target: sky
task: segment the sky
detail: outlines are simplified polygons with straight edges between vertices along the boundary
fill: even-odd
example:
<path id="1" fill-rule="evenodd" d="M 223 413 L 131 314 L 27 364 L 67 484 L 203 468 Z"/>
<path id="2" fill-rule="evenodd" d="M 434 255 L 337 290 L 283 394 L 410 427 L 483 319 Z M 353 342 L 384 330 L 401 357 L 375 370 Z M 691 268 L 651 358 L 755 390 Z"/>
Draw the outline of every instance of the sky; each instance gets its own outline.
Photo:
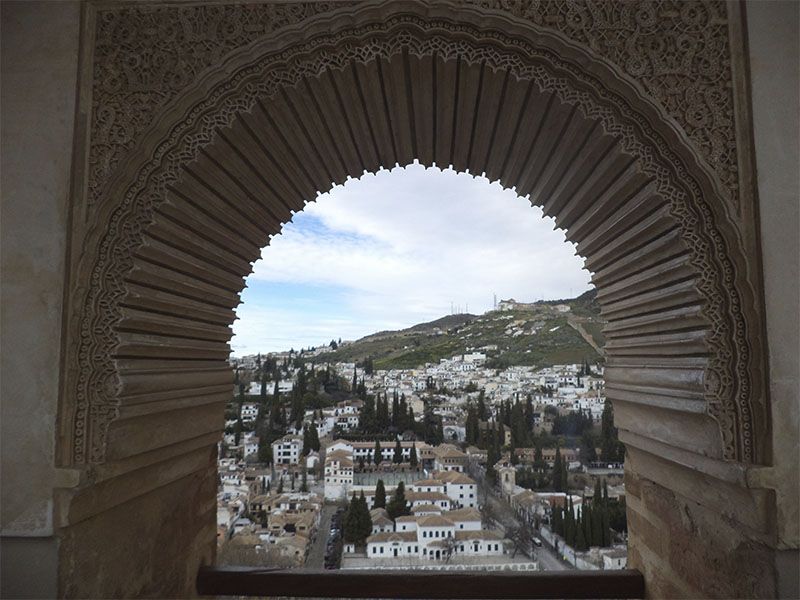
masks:
<path id="1" fill-rule="evenodd" d="M 374 332 L 408 327 L 456 312 L 480 314 L 493 308 L 493 298 L 526 301 L 575 297 L 590 288 L 590 275 L 552 219 L 544 218 L 540 209 L 511 191 L 484 178 L 415 164 L 354 178 L 309 202 L 263 250 L 242 294 L 231 346 L 235 356 L 323 345 L 334 339 L 354 340 Z"/>

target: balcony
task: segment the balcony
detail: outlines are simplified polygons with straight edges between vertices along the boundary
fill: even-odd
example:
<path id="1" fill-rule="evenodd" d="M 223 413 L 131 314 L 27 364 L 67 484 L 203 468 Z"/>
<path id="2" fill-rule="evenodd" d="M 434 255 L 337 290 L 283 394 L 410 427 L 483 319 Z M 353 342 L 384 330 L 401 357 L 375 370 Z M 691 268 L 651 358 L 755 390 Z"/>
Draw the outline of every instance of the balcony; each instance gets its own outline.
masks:
<path id="1" fill-rule="evenodd" d="M 301 569 L 271 569 L 236 567 L 201 567 L 197 579 L 197 592 L 203 596 L 277 596 L 326 598 L 477 599 L 599 599 L 603 598 L 630 599 L 645 597 L 644 579 L 641 573 L 635 570 L 605 571 L 511 572 L 457 572 L 382 570 L 358 571 L 332 571 Z"/>

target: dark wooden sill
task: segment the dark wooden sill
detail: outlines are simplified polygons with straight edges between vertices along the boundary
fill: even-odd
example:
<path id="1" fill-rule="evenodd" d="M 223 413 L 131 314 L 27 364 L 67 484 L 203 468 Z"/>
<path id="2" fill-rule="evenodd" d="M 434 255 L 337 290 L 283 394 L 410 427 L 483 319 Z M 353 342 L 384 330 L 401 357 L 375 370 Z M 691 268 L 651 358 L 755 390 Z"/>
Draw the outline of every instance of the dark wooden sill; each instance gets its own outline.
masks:
<path id="1" fill-rule="evenodd" d="M 375 570 L 356 571 L 295 569 L 266 569 L 243 567 L 201 567 L 197 579 L 197 590 L 200 595 L 219 596 L 276 596 L 334 598 L 463 599 L 621 599 L 644 598 L 644 578 L 637 570 L 601 571 L 575 571 L 515 572 L 511 571 L 481 572 Z"/>

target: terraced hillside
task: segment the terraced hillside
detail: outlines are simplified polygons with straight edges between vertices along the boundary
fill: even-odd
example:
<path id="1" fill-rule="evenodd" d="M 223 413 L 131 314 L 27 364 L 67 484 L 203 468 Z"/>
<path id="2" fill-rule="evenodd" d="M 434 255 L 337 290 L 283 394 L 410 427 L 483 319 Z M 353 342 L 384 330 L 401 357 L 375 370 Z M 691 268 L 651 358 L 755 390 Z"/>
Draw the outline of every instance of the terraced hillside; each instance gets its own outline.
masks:
<path id="1" fill-rule="evenodd" d="M 315 361 L 362 361 L 371 356 L 376 369 L 411 368 L 473 350 L 485 351 L 492 366 L 528 365 L 541 366 L 565 363 L 597 360 L 604 343 L 602 332 L 603 322 L 599 315 L 594 292 L 590 291 L 575 299 L 541 302 L 518 309 L 502 311 L 491 311 L 479 316 L 467 314 L 453 315 L 402 330 L 376 333 L 317 357 Z M 558 307 L 568 305 L 570 310 L 563 313 Z"/>

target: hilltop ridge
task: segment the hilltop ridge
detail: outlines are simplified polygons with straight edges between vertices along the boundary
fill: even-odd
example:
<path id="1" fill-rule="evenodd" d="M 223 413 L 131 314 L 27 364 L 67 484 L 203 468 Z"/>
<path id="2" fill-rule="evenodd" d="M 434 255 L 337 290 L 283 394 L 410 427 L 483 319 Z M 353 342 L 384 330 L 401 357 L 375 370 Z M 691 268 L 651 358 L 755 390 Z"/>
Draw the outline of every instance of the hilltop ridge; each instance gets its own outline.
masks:
<path id="1" fill-rule="evenodd" d="M 500 368 L 515 365 L 541 366 L 601 359 L 604 342 L 602 328 L 605 322 L 600 318 L 595 291 L 591 290 L 575 298 L 517 304 L 503 310 L 492 310 L 482 315 L 464 314 L 449 315 L 401 330 L 376 332 L 360 339 L 316 356 L 313 362 L 362 362 L 371 356 L 375 369 L 413 368 L 471 351 L 486 352 L 489 365 Z"/>

